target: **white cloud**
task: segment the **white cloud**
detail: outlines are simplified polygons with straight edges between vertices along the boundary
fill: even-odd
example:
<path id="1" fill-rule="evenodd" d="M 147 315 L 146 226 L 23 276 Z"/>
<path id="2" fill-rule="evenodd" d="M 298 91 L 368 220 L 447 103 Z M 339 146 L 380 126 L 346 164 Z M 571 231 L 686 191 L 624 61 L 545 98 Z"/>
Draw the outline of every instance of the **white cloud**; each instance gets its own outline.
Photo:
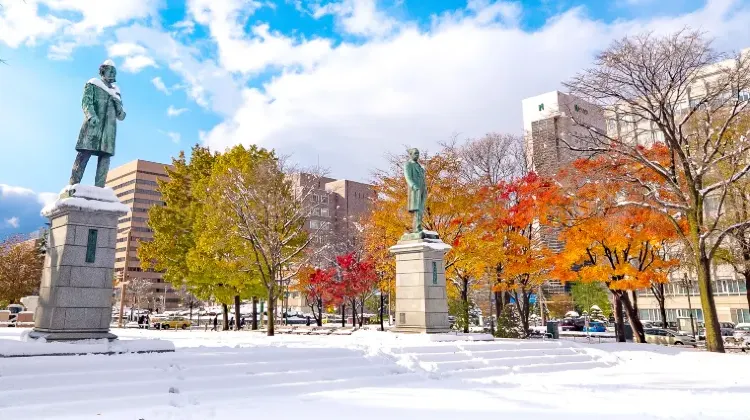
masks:
<path id="1" fill-rule="evenodd" d="M 44 206 L 46 206 L 52 203 L 58 199 L 59 195 L 60 194 L 56 193 L 43 192 L 37 194 L 37 200 Z"/>
<path id="2" fill-rule="evenodd" d="M 261 23 L 252 26 L 248 35 L 243 29 L 250 14 L 264 5 L 260 2 L 249 0 L 228 0 L 220 2 L 211 0 L 190 0 L 188 4 L 190 13 L 198 24 L 207 26 L 212 37 L 218 48 L 219 61 L 224 69 L 233 72 L 256 74 L 270 67 L 301 66 L 308 68 L 331 51 L 331 40 L 316 38 L 309 40 L 299 40 L 271 30 L 269 24 Z"/>
<path id="3" fill-rule="evenodd" d="M 143 69 L 147 67 L 158 67 L 154 59 L 148 56 L 142 55 L 134 55 L 126 58 L 122 66 L 124 70 L 134 73 L 138 73 Z"/>
<path id="4" fill-rule="evenodd" d="M 313 16 L 317 19 L 327 15 L 334 15 L 337 23 L 344 32 L 355 35 L 366 36 L 378 36 L 390 33 L 398 26 L 398 21 L 390 17 L 383 11 L 378 9 L 376 0 L 345 0 L 338 2 L 333 2 L 322 5 L 316 5 L 312 6 Z"/>
<path id="5" fill-rule="evenodd" d="M 4 3 L 0 9 L 0 42 L 3 42 L 12 48 L 16 48 L 23 44 L 34 45 L 37 40 L 49 37 L 58 32 L 60 28 L 69 24 L 69 21 L 51 16 L 39 16 L 39 6 L 34 2 L 9 1 Z"/>
<path id="6" fill-rule="evenodd" d="M 168 137 L 173 143 L 178 144 L 180 141 L 181 137 L 180 133 L 170 131 L 164 132 L 165 131 L 160 131 L 160 132 Z"/>
<path id="7" fill-rule="evenodd" d="M 7 218 L 9 219 L 4 219 L 5 224 L 10 227 L 13 228 L 18 228 L 20 225 L 20 220 L 19 218 L 14 216 L 15 217 Z"/>
<path id="8" fill-rule="evenodd" d="M 158 77 L 154 77 L 151 81 L 152 83 L 156 88 L 156 89 L 166 94 L 166 95 L 170 95 L 171 93 L 170 89 L 167 87 L 160 77 L 156 76 Z"/>
<path id="9" fill-rule="evenodd" d="M 241 91 L 238 82 L 230 72 L 220 67 L 210 59 L 199 59 L 200 51 L 196 48 L 184 45 L 168 34 L 155 29 L 136 24 L 131 26 L 117 29 L 114 34 L 119 42 L 137 43 L 144 46 L 158 61 L 168 63 L 169 68 L 185 81 L 179 87 L 185 89 L 189 97 L 202 107 L 209 109 L 223 116 L 230 115 L 241 105 L 242 101 Z"/>
<path id="10" fill-rule="evenodd" d="M 159 7 L 164 6 L 164 0 L 138 0 L 116 1 L 88 0 L 30 0 L 26 1 L 15 0 L 3 2 L 0 8 L 0 41 L 15 49 L 22 44 L 34 45 L 37 40 L 50 38 L 56 41 L 50 46 L 48 57 L 52 59 L 68 59 L 75 47 L 82 45 L 94 45 L 104 30 L 137 19 L 142 19 L 155 15 Z M 40 8 L 45 11 L 42 16 Z"/>
<path id="11" fill-rule="evenodd" d="M 122 67 L 125 70 L 136 74 L 146 67 L 158 67 L 154 59 L 148 55 L 146 49 L 142 46 L 136 43 L 126 43 L 117 43 L 109 45 L 107 49 L 109 55 L 113 57 L 125 57 Z"/>
<path id="12" fill-rule="evenodd" d="M 109 46 L 107 50 L 109 55 L 113 57 L 123 57 L 135 55 L 142 55 L 146 54 L 146 50 L 143 46 L 133 43 L 116 43 Z"/>
<path id="13" fill-rule="evenodd" d="M 589 64 L 594 53 L 608 45 L 610 41 L 628 34 L 651 30 L 670 33 L 687 25 L 709 31 L 719 49 L 745 47 L 750 37 L 750 7 L 731 0 L 711 0 L 704 8 L 686 15 L 645 20 L 618 21 L 610 24 L 589 18 L 581 7 L 555 17 L 533 32 L 525 31 L 515 24 L 520 11 L 513 6 L 473 2 L 473 9 L 436 18 L 429 31 L 405 24 L 391 37 L 356 44 L 342 43 L 305 71 L 286 71 L 260 87 L 243 88 L 243 103 L 232 116 L 203 135 L 205 143 L 218 151 L 237 143 L 261 145 L 295 155 L 298 160 L 312 162 L 320 155 L 321 164 L 332 166 L 336 174 L 366 178 L 372 168 L 382 165 L 381 156 L 386 152 L 401 152 L 406 145 L 430 149 L 456 132 L 463 136 L 479 136 L 490 131 L 521 132 L 520 101 L 526 97 L 561 88 L 561 83 Z"/>
<path id="14" fill-rule="evenodd" d="M 180 115 L 188 111 L 188 109 L 186 108 L 176 108 L 171 105 L 170 105 L 167 110 L 167 115 L 170 117 L 175 117 Z"/>

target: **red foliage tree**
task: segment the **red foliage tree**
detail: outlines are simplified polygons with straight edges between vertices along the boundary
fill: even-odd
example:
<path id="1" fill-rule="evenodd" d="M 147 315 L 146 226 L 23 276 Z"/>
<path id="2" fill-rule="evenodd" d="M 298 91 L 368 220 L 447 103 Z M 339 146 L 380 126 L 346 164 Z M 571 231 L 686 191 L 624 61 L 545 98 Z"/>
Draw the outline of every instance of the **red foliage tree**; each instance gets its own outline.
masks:
<path id="1" fill-rule="evenodd" d="M 343 255 L 337 256 L 336 260 L 340 273 L 340 281 L 336 283 L 337 286 L 333 292 L 334 296 L 342 301 L 348 300 L 351 304 L 353 317 L 353 323 L 357 324 L 357 300 L 360 304 L 360 309 L 359 326 L 361 327 L 363 323 L 365 301 L 377 286 L 378 278 L 375 268 L 375 264 L 369 260 L 360 260 L 355 252 L 351 252 Z"/>

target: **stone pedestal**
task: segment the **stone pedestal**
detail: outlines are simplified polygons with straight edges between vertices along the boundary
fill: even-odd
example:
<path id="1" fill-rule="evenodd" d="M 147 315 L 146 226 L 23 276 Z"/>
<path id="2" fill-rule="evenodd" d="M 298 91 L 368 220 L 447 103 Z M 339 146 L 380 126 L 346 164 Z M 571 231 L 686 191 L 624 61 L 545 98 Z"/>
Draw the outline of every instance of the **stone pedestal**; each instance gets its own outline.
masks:
<path id="1" fill-rule="evenodd" d="M 396 256 L 396 311 L 395 315 L 396 327 L 392 330 L 398 332 L 421 333 L 443 333 L 451 331 L 448 316 L 444 255 L 451 247 L 443 242 L 435 235 L 429 235 L 409 234 L 404 236 L 398 244 L 390 248 L 390 252 Z"/>
<path id="2" fill-rule="evenodd" d="M 39 295 L 39 303 L 35 315 L 35 328 L 30 334 L 31 338 L 44 338 L 48 341 L 66 341 L 105 338 L 111 340 L 117 337 L 109 332 L 112 314 L 113 276 L 118 218 L 127 214 L 130 208 L 120 203 L 112 189 L 78 185 L 74 185 L 65 188 L 56 202 L 44 208 L 42 214 L 50 219 L 51 224 Z"/>

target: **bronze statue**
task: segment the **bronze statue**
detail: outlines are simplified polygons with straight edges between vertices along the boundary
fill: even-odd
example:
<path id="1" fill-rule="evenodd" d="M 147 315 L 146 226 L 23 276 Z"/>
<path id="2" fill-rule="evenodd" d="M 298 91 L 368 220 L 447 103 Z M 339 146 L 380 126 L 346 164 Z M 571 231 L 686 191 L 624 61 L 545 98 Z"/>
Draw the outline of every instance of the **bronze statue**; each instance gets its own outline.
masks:
<path id="1" fill-rule="evenodd" d="M 408 149 L 410 159 L 404 166 L 404 174 L 408 187 L 407 210 L 413 214 L 413 233 L 418 233 L 423 231 L 423 226 L 422 221 L 426 203 L 427 193 L 425 178 L 425 169 L 418 163 L 419 155 L 419 150 L 415 148 Z"/>
<path id="2" fill-rule="evenodd" d="M 114 63 L 110 60 L 106 60 L 99 68 L 100 79 L 92 78 L 85 84 L 82 102 L 84 121 L 80 130 L 76 146 L 77 154 L 72 170 L 70 181 L 70 185 L 80 183 L 91 155 L 98 157 L 95 181 L 95 186 L 104 188 L 109 167 L 110 158 L 114 155 L 117 124 L 117 120 L 124 120 L 125 114 L 119 89 L 115 84 L 116 80 L 116 69 Z"/>

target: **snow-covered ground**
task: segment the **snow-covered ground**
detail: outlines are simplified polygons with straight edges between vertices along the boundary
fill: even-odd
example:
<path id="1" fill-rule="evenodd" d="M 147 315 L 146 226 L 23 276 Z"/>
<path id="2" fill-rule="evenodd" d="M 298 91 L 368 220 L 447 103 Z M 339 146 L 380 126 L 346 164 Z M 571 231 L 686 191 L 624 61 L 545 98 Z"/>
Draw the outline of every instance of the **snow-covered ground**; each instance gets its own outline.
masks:
<path id="1" fill-rule="evenodd" d="M 279 336 L 271 338 L 249 332 L 114 330 L 121 338 L 170 339 L 178 349 L 175 353 L 12 358 L 0 359 L 0 419 L 126 419 L 131 420 L 261 418 L 292 419 L 461 419 L 643 419 L 647 418 L 750 419 L 746 398 L 750 393 L 750 356 L 739 354 L 720 355 L 686 349 L 630 344 L 604 344 L 588 346 L 568 341 L 550 341 L 434 342 L 434 337 L 365 331 L 348 336 Z M 2 328 L 0 340 L 19 340 L 22 329 Z"/>

